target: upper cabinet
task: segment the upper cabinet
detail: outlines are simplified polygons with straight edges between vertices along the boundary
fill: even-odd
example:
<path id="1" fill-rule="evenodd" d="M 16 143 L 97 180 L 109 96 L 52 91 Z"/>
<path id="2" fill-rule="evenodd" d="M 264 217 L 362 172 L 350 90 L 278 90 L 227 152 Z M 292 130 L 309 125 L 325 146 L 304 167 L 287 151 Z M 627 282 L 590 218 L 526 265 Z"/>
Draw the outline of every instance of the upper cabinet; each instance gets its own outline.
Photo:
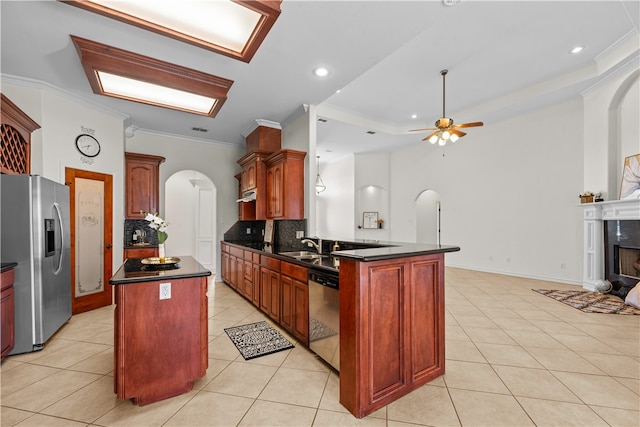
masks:
<path id="1" fill-rule="evenodd" d="M 30 174 L 31 133 L 41 127 L 4 95 L 0 94 L 1 98 L 0 110 L 1 126 L 1 146 L 0 155 L 1 163 L 0 170 L 2 173 L 15 174 Z"/>
<path id="2" fill-rule="evenodd" d="M 125 217 L 128 219 L 140 219 L 145 217 L 140 211 L 154 213 L 159 211 L 159 166 L 165 159 L 164 157 L 126 152 L 125 157 L 126 162 L 125 169 L 125 192 L 126 196 Z"/>
<path id="3" fill-rule="evenodd" d="M 267 172 L 266 182 L 267 216 L 268 219 L 304 219 L 304 164 L 305 152 L 287 149 L 276 152 L 266 160 Z"/>
<path id="4" fill-rule="evenodd" d="M 239 194 L 240 198 L 239 215 L 239 220 L 290 219 L 304 219 L 304 164 L 305 152 L 286 149 L 281 149 L 281 130 L 263 126 L 259 126 L 246 138 L 247 154 L 237 161 L 242 170 L 238 177 L 239 181 Z"/>

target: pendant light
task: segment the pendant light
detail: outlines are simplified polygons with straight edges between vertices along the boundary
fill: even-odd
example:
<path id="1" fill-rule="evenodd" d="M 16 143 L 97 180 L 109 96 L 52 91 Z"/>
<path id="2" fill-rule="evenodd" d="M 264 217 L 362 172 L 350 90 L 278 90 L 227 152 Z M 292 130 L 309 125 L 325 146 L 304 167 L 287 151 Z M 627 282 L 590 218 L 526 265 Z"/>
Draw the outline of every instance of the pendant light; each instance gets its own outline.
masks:
<path id="1" fill-rule="evenodd" d="M 315 185 L 316 193 L 318 194 L 326 190 L 326 186 L 323 181 L 319 173 L 319 160 L 320 156 L 317 156 L 317 175 Z"/>

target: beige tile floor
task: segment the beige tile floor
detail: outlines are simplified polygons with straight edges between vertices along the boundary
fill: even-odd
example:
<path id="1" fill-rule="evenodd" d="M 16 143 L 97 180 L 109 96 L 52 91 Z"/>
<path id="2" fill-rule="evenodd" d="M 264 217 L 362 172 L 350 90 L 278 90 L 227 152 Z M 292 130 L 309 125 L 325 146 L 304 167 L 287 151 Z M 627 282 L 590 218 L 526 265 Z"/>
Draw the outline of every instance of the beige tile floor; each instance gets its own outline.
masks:
<path id="1" fill-rule="evenodd" d="M 364 419 L 357 420 L 338 403 L 339 378 L 299 343 L 296 348 L 245 362 L 223 331 L 226 327 L 263 320 L 265 316 L 223 283 L 211 283 L 209 295 L 209 369 L 188 394 L 139 408 L 117 398 L 113 392 L 113 306 L 74 316 L 46 345 L 42 352 L 6 357 L 1 366 L 1 426 L 14 426 L 394 426 L 640 426 L 640 316 L 586 314 L 530 290 L 534 288 L 562 289 L 576 286 L 449 268 L 446 273 L 446 374 Z"/>

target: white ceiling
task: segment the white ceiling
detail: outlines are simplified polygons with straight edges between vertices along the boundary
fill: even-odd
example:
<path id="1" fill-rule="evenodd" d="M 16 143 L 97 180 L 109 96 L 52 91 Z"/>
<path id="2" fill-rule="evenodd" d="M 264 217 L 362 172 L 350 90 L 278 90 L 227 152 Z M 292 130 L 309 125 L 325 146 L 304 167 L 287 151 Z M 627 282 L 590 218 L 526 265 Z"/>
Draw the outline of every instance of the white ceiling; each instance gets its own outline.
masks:
<path id="1" fill-rule="evenodd" d="M 211 141 L 244 144 L 244 135 L 256 125 L 256 118 L 285 124 L 307 104 L 318 105 L 318 113 L 329 121 L 318 124 L 318 153 L 325 158 L 352 152 L 389 149 L 391 134 L 394 145 L 420 142 L 421 134 L 406 134 L 409 129 L 432 126 L 442 112 L 442 81 L 440 70 L 447 67 L 446 114 L 458 123 L 481 120 L 487 123 L 576 97 L 630 61 L 637 61 L 640 50 L 640 1 L 483 1 L 461 0 L 430 1 L 283 1 L 280 17 L 250 63 L 248 64 L 55 1 L 0 1 L 1 73 L 7 81 L 31 80 L 48 85 L 128 117 L 128 123 L 139 129 Z M 70 34 L 234 80 L 226 102 L 215 119 L 125 101 L 93 94 L 70 39 Z M 332 73 L 325 80 L 312 76 L 312 70 L 320 64 L 328 67 Z M 567 52 L 575 45 L 585 45 L 584 52 L 573 56 Z M 207 133 L 192 131 L 192 127 L 209 129 Z M 483 128 L 470 129 L 468 138 Z M 377 131 L 375 135 L 366 134 L 364 130 Z"/>

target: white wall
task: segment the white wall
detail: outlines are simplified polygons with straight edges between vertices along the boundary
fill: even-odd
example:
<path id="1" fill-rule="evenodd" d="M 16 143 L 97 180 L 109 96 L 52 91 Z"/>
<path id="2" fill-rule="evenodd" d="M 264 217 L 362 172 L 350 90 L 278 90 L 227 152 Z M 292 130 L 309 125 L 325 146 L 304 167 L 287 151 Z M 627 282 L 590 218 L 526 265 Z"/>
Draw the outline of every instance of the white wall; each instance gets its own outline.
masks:
<path id="1" fill-rule="evenodd" d="M 316 234 L 323 237 L 344 240 L 351 240 L 355 238 L 356 223 L 354 222 L 355 202 L 355 161 L 353 153 L 330 162 L 320 165 L 321 176 L 327 188 L 323 193 L 315 194 L 317 213 Z"/>
<path id="2" fill-rule="evenodd" d="M 356 225 L 355 238 L 361 239 L 386 241 L 390 240 L 390 229 L 392 225 L 389 203 L 390 185 L 390 153 L 355 154 L 355 205 L 354 220 Z M 363 212 L 378 212 L 378 219 L 384 220 L 383 229 L 372 229 L 356 228 L 363 225 Z"/>
<path id="3" fill-rule="evenodd" d="M 581 226 L 577 204 L 582 185 L 582 107 L 579 100 L 499 123 L 487 123 L 456 143 L 448 144 L 443 150 L 424 143 L 391 154 L 392 240 L 415 241 L 414 202 L 418 194 L 426 188 L 436 191 L 441 198 L 441 243 L 461 246 L 461 252 L 447 254 L 447 265 L 532 277 L 546 278 L 570 282 L 578 282 L 581 263 L 576 248 L 581 247 Z"/>
<path id="4" fill-rule="evenodd" d="M 165 201 L 165 184 L 168 178 L 179 171 L 188 170 L 194 170 L 208 177 L 215 186 L 217 195 L 216 208 L 216 230 L 218 242 L 223 239 L 224 234 L 238 219 L 238 207 L 236 202 L 238 189 L 238 181 L 233 177 L 240 172 L 240 166 L 235 162 L 245 154 L 245 148 L 230 144 L 204 142 L 138 131 L 134 136 L 126 141 L 126 151 L 162 156 L 166 159 L 160 166 L 160 212 L 164 215 Z M 220 254 L 218 250 L 216 265 L 220 265 Z"/>
<path id="5" fill-rule="evenodd" d="M 305 157 L 304 196 L 304 210 L 307 221 L 307 234 L 311 236 L 318 234 L 316 230 L 316 199 L 311 195 L 315 195 L 316 159 L 316 121 L 315 106 L 309 106 L 303 111 L 298 111 L 290 121 L 283 127 L 282 134 L 282 148 L 308 152 Z"/>
<path id="6" fill-rule="evenodd" d="M 605 200 L 614 200 L 618 198 L 621 180 L 621 163 L 625 157 L 640 153 L 640 134 L 638 130 L 639 104 L 639 95 L 638 83 L 640 72 L 637 62 L 629 64 L 585 93 L 584 98 L 584 186 L 583 190 L 605 193 Z"/>
<path id="7" fill-rule="evenodd" d="M 69 167 L 113 176 L 113 237 L 112 266 L 114 273 L 122 263 L 123 250 L 122 246 L 124 221 L 124 162 L 123 158 L 124 146 L 124 116 L 89 105 L 47 86 L 37 86 L 32 83 L 3 77 L 2 84 L 2 92 L 21 109 L 42 127 L 32 134 L 31 173 L 40 175 L 60 183 L 64 183 L 65 168 Z M 82 133 L 87 133 L 83 128 L 94 130 L 93 134 L 101 143 L 101 153 L 91 162 L 84 161 L 75 146 L 75 138 Z"/>

